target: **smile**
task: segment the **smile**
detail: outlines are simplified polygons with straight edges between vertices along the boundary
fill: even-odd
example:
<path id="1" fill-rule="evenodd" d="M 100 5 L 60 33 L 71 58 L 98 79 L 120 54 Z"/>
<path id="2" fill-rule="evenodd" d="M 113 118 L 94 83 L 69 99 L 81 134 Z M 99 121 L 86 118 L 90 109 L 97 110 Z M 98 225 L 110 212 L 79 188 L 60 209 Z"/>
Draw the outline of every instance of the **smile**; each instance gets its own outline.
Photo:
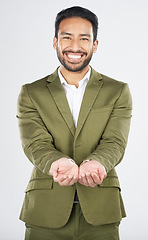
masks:
<path id="1" fill-rule="evenodd" d="M 73 55 L 69 54 L 67 55 L 69 58 L 76 59 L 80 59 L 81 57 L 81 55 Z"/>
<path id="2" fill-rule="evenodd" d="M 86 57 L 86 53 L 80 52 L 75 53 L 73 52 L 65 52 L 65 54 L 67 58 L 68 62 L 73 63 L 78 63 L 82 61 L 80 60 L 82 60 L 85 55 Z"/>

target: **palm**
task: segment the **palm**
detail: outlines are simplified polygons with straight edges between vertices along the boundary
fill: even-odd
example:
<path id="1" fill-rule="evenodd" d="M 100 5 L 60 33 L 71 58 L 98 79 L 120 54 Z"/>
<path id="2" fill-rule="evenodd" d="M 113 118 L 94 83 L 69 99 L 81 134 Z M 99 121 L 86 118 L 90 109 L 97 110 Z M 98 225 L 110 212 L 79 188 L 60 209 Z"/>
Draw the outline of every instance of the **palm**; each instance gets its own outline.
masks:
<path id="1" fill-rule="evenodd" d="M 70 161 L 71 160 L 64 158 L 62 158 L 56 161 L 51 165 L 50 174 L 53 175 L 54 181 L 59 183 L 62 186 L 68 185 L 72 185 L 77 182 L 78 178 L 78 166 L 74 163 Z"/>
<path id="2" fill-rule="evenodd" d="M 77 170 L 78 172 L 78 168 L 77 165 L 73 164 L 73 166 L 71 163 L 66 165 L 65 164 L 61 164 L 58 169 L 58 175 L 62 174 L 63 176 L 63 174 L 68 176 L 71 175 L 73 176 L 74 175 Z"/>
<path id="3" fill-rule="evenodd" d="M 93 161 L 89 162 L 88 163 L 81 166 L 80 167 L 80 173 L 98 173 L 99 169 L 98 163 L 93 163 L 91 162 Z"/>
<path id="4" fill-rule="evenodd" d="M 93 160 L 91 161 L 90 161 L 81 165 L 80 164 L 79 175 L 79 180 L 78 180 L 82 185 L 94 187 L 97 185 L 102 183 L 103 179 L 107 176 L 104 166 L 102 165 L 98 162 L 94 160 Z"/>

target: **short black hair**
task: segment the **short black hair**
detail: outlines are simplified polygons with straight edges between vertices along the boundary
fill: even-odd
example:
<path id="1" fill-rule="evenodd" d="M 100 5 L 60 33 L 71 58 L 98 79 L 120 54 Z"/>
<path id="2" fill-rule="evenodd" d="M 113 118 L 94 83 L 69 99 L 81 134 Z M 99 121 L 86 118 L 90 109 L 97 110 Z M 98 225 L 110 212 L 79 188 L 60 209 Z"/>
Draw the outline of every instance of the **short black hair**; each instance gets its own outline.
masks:
<path id="1" fill-rule="evenodd" d="M 75 6 L 73 7 L 69 7 L 71 8 L 64 9 L 57 14 L 55 22 L 55 37 L 58 38 L 58 36 L 59 26 L 62 20 L 68 18 L 76 17 L 80 17 L 87 20 L 92 23 L 93 29 L 93 40 L 95 41 L 97 39 L 98 27 L 98 19 L 96 15 L 94 13 L 87 9 L 79 6 Z"/>

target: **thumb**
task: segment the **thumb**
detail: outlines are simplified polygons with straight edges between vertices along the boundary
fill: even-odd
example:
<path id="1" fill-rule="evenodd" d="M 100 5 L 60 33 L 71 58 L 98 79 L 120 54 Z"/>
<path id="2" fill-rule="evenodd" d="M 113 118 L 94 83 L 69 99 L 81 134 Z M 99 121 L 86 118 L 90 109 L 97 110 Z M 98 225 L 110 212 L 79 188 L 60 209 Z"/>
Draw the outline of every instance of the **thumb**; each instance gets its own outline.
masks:
<path id="1" fill-rule="evenodd" d="M 104 177 L 105 179 L 107 175 L 104 165 L 103 167 L 99 172 L 99 176 L 102 181 L 103 181 Z"/>
<path id="2" fill-rule="evenodd" d="M 50 175 L 52 175 L 55 179 L 57 177 L 58 173 L 58 165 L 55 161 L 54 164 L 53 162 L 49 171 Z"/>

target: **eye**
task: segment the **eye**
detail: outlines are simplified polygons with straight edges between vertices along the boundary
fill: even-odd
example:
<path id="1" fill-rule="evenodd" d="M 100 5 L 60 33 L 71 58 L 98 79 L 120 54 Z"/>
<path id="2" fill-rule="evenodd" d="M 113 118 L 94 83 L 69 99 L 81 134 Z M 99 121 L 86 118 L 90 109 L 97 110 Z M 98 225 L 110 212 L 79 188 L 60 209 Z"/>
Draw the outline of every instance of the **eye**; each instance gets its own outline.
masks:
<path id="1" fill-rule="evenodd" d="M 83 41 L 88 41 L 89 39 L 84 37 L 80 39 Z"/>
<path id="2" fill-rule="evenodd" d="M 71 38 L 68 36 L 64 36 L 63 39 L 69 40 Z"/>

